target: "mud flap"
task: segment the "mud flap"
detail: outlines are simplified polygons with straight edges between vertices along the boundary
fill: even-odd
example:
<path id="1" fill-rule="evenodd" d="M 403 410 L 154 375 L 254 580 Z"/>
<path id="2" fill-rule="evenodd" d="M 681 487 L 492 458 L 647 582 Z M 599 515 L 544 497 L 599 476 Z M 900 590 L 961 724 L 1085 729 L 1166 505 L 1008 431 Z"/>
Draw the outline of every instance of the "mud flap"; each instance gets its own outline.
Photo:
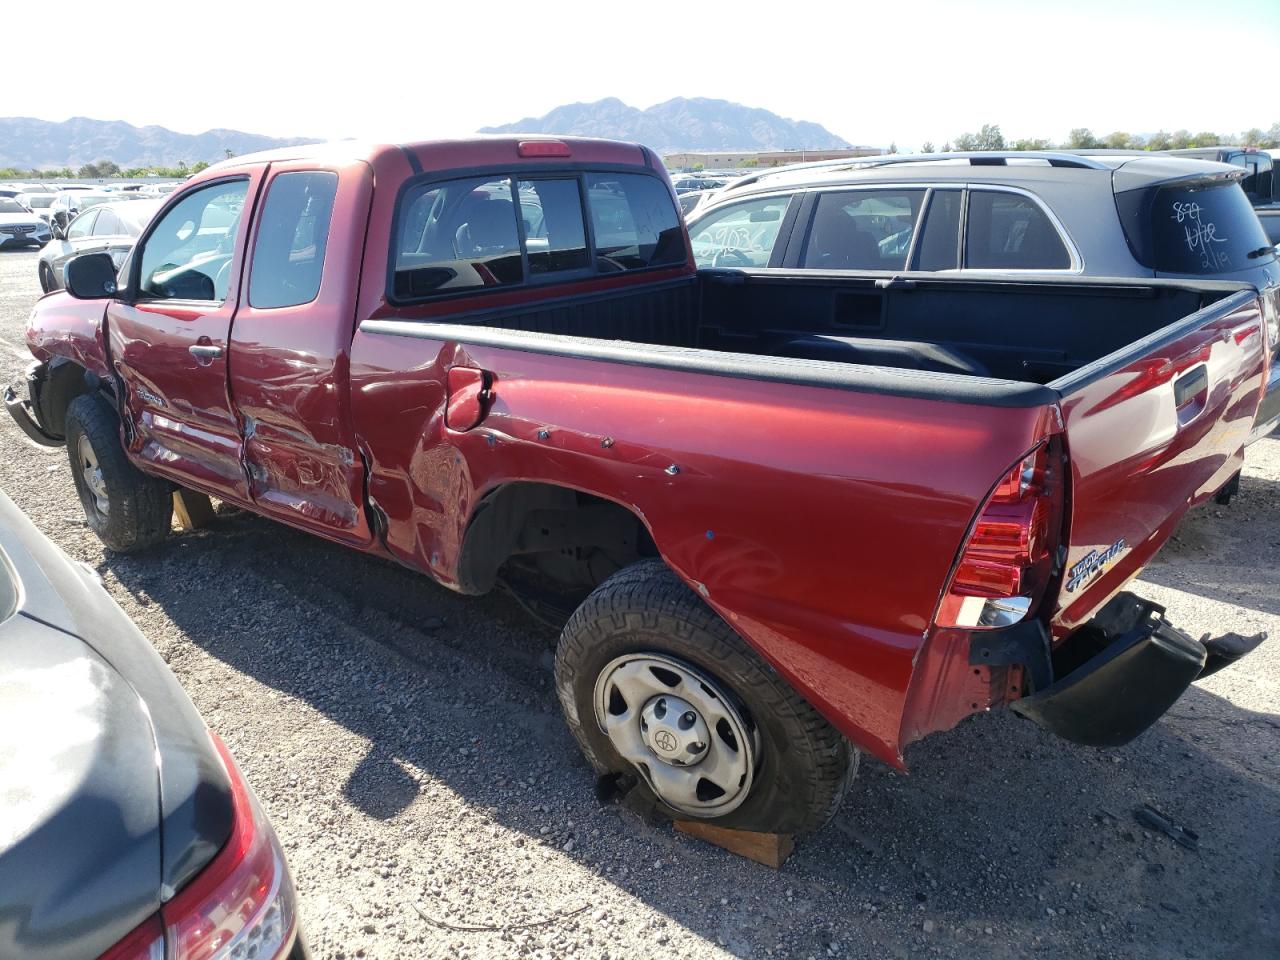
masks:
<path id="1" fill-rule="evenodd" d="M 1124 592 L 1107 604 L 1085 629 L 1110 642 L 1044 690 L 1010 704 L 1012 710 L 1067 740 L 1090 746 L 1118 746 L 1128 742 L 1151 726 L 1197 678 L 1222 667 L 1255 648 L 1266 635 L 1246 639 L 1235 635 L 1214 639 L 1196 640 L 1169 624 L 1160 606 Z"/>

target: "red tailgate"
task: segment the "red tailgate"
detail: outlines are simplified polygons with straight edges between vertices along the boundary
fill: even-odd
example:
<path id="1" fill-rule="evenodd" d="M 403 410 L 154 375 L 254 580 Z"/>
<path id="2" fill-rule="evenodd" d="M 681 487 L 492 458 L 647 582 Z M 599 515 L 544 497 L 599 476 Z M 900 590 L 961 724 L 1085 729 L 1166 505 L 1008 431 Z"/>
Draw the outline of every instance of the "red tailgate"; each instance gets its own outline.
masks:
<path id="1" fill-rule="evenodd" d="M 1242 290 L 1108 358 L 1103 359 L 1053 384 L 1062 392 L 1071 475 L 1071 509 L 1067 557 L 1053 626 L 1058 637 L 1077 626 L 1137 573 L 1164 544 L 1189 506 L 1215 493 L 1239 468 L 1261 395 L 1268 360 L 1259 303 L 1254 293 Z"/>

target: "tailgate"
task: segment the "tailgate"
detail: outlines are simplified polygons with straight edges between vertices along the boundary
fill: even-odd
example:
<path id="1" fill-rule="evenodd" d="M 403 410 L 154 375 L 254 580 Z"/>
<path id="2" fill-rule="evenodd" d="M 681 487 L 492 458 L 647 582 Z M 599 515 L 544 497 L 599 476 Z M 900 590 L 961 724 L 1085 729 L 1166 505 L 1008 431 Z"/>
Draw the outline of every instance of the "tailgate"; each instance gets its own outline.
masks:
<path id="1" fill-rule="evenodd" d="M 1252 290 L 1231 295 L 1125 349 L 1100 360 L 1052 384 L 1061 393 L 1070 467 L 1068 548 L 1053 624 L 1055 637 L 1074 629 L 1140 570 L 1168 538 L 1189 506 L 1215 493 L 1240 467 L 1265 380 L 1267 356 L 1260 305 Z"/>

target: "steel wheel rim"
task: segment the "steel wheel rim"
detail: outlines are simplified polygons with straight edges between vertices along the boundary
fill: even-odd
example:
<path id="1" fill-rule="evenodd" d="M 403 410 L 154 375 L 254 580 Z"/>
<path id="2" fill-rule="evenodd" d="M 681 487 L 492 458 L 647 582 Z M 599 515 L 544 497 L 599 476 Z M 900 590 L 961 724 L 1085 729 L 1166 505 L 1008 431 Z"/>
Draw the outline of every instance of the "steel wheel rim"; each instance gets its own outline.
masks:
<path id="1" fill-rule="evenodd" d="M 751 792 L 756 765 L 757 741 L 753 728 L 719 682 L 686 662 L 661 654 L 627 654 L 608 663 L 596 679 L 594 701 L 597 723 L 616 751 L 639 773 L 656 796 L 669 807 L 688 816 L 703 818 L 724 816 L 741 806 Z"/>
<path id="2" fill-rule="evenodd" d="M 109 501 L 107 489 L 97 457 L 87 436 L 81 434 L 77 444 L 77 457 L 80 474 L 84 482 L 86 491 L 91 499 L 94 509 L 102 516 L 107 516 L 109 511 Z"/>

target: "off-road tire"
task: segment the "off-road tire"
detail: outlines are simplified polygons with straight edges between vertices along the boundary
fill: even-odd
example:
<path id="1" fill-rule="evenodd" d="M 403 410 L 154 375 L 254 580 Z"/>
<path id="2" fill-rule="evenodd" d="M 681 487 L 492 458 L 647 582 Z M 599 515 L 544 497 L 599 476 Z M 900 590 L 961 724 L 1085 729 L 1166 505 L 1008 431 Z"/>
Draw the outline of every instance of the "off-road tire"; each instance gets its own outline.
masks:
<path id="1" fill-rule="evenodd" d="M 859 753 L 661 560 L 645 560 L 619 571 L 594 590 L 573 615 L 560 636 L 555 659 L 555 681 L 566 720 L 588 761 L 600 776 L 620 775 L 666 816 L 678 820 L 686 817 L 662 803 L 614 748 L 598 724 L 594 708 L 595 684 L 602 670 L 614 659 L 628 653 L 660 653 L 688 662 L 730 691 L 757 732 L 759 748 L 751 793 L 736 810 L 705 822 L 749 831 L 800 834 L 814 831 L 825 825 L 837 811 L 856 772 Z"/>
<path id="2" fill-rule="evenodd" d="M 75 398 L 67 408 L 65 427 L 66 440 L 73 479 L 89 526 L 108 549 L 121 553 L 140 552 L 158 544 L 170 532 L 173 506 L 171 485 L 166 481 L 143 473 L 128 461 L 120 440 L 118 417 L 105 400 L 95 394 L 85 394 Z M 86 436 L 96 458 L 107 493 L 108 508 L 105 517 L 99 510 L 82 471 L 78 456 L 79 440 Z"/>

